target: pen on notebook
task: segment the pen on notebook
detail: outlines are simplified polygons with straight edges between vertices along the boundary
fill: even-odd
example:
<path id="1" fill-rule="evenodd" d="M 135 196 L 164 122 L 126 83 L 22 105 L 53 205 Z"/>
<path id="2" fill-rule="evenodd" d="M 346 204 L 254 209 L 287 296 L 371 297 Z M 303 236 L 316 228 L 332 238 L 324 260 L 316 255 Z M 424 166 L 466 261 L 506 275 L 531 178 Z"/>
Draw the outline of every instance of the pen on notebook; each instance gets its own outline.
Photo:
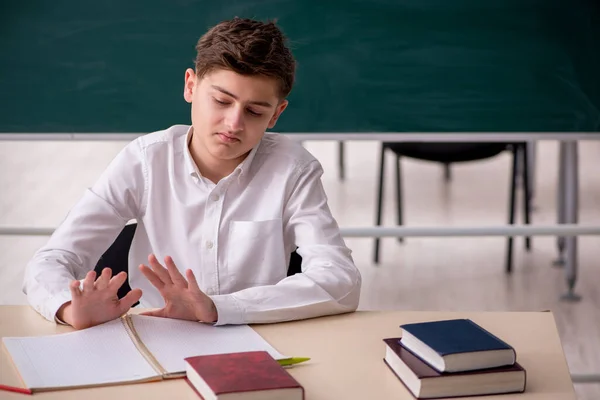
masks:
<path id="1" fill-rule="evenodd" d="M 19 393 L 32 395 L 32 391 L 31 390 L 26 388 L 16 387 L 0 384 L 0 390 L 14 392 Z"/>
<path id="2" fill-rule="evenodd" d="M 310 360 L 310 358 L 302 357 L 293 357 L 289 358 L 277 360 L 280 365 L 283 366 L 288 366 L 304 362 Z"/>

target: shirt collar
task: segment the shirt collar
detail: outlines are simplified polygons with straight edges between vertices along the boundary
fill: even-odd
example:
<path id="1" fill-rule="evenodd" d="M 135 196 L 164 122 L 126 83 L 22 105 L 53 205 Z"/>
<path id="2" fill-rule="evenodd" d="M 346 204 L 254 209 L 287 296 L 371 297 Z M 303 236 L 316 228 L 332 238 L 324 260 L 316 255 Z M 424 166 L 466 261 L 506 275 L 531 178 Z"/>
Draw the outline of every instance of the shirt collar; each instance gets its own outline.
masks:
<path id="1" fill-rule="evenodd" d="M 185 165 L 186 171 L 188 175 L 195 176 L 199 178 L 202 176 L 197 166 L 192 157 L 189 149 L 189 145 L 193 135 L 193 128 L 194 127 L 190 126 L 185 137 L 186 139 L 184 142 L 184 151 Z M 260 141 L 250 152 L 246 158 L 236 167 L 234 171 L 239 177 L 243 175 L 248 172 L 253 161 L 255 157 L 257 151 L 261 143 Z"/>
<path id="2" fill-rule="evenodd" d="M 193 132 L 193 128 L 194 127 L 190 126 L 185 137 L 184 146 L 183 152 L 184 154 L 186 173 L 191 176 L 195 176 L 198 178 L 202 177 L 192 157 L 189 149 L 189 145 L 192 138 Z"/>
<path id="3" fill-rule="evenodd" d="M 261 143 L 260 141 L 250 152 L 246 158 L 235 168 L 240 171 L 237 175 L 241 176 L 248 172 L 253 161 L 255 157 L 257 151 Z"/>

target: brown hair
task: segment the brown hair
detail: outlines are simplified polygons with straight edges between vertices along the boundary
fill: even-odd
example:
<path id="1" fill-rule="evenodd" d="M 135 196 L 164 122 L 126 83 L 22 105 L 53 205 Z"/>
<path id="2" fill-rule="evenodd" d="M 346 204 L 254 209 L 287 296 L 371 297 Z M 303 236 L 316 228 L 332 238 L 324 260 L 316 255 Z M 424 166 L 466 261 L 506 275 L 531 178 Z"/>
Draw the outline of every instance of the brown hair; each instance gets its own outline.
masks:
<path id="1" fill-rule="evenodd" d="M 231 20 L 221 22 L 212 28 L 200 38 L 196 46 L 197 55 L 195 61 L 196 73 L 200 78 L 212 70 L 218 68 L 230 70 L 243 75 L 261 75 L 277 79 L 279 83 L 279 94 L 282 99 L 288 96 L 293 86 L 296 63 L 290 50 L 286 45 L 286 37 L 273 21 L 264 22 L 236 17 Z"/>

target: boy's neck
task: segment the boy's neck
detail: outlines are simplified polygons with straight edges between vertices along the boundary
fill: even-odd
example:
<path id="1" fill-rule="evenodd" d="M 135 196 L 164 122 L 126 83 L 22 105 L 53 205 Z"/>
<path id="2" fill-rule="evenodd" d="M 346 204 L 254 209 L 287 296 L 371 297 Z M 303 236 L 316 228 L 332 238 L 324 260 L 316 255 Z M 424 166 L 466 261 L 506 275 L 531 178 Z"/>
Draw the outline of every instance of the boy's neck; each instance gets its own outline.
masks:
<path id="1" fill-rule="evenodd" d="M 188 147 L 192 158 L 202 176 L 216 184 L 225 177 L 231 174 L 242 161 L 247 157 L 248 153 L 236 159 L 226 160 L 217 159 L 210 155 L 203 146 L 199 145 L 193 140 L 191 140 Z"/>

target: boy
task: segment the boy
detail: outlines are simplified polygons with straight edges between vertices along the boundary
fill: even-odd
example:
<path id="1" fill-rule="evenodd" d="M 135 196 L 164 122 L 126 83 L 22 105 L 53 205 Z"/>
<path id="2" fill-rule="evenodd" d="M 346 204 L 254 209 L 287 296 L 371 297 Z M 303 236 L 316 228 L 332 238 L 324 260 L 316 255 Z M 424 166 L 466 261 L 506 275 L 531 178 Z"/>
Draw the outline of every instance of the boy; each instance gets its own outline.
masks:
<path id="1" fill-rule="evenodd" d="M 31 305 L 47 319 L 69 324 L 79 330 L 120 317 L 139 299 L 142 307 L 159 308 L 148 315 L 223 324 L 268 323 L 354 311 L 358 306 L 361 278 L 329 210 L 320 179 L 323 170 L 318 161 L 300 146 L 282 135 L 264 133 L 266 129 L 273 128 L 288 103 L 286 99 L 292 88 L 295 70 L 295 62 L 282 33 L 275 24 L 237 18 L 214 26 L 198 41 L 195 68 L 185 71 L 184 99 L 191 104 L 192 126 L 179 125 L 140 137 L 127 145 L 74 207 L 43 248 L 38 251 L 27 266 L 24 289 Z M 97 277 L 93 270 L 95 263 L 130 219 L 136 219 L 138 224 L 129 255 L 129 282 L 134 289 L 119 301 L 117 291 L 127 278 L 126 272 L 112 277 L 108 267 Z M 289 258 L 295 248 L 302 257 L 302 273 L 286 277 Z"/>

